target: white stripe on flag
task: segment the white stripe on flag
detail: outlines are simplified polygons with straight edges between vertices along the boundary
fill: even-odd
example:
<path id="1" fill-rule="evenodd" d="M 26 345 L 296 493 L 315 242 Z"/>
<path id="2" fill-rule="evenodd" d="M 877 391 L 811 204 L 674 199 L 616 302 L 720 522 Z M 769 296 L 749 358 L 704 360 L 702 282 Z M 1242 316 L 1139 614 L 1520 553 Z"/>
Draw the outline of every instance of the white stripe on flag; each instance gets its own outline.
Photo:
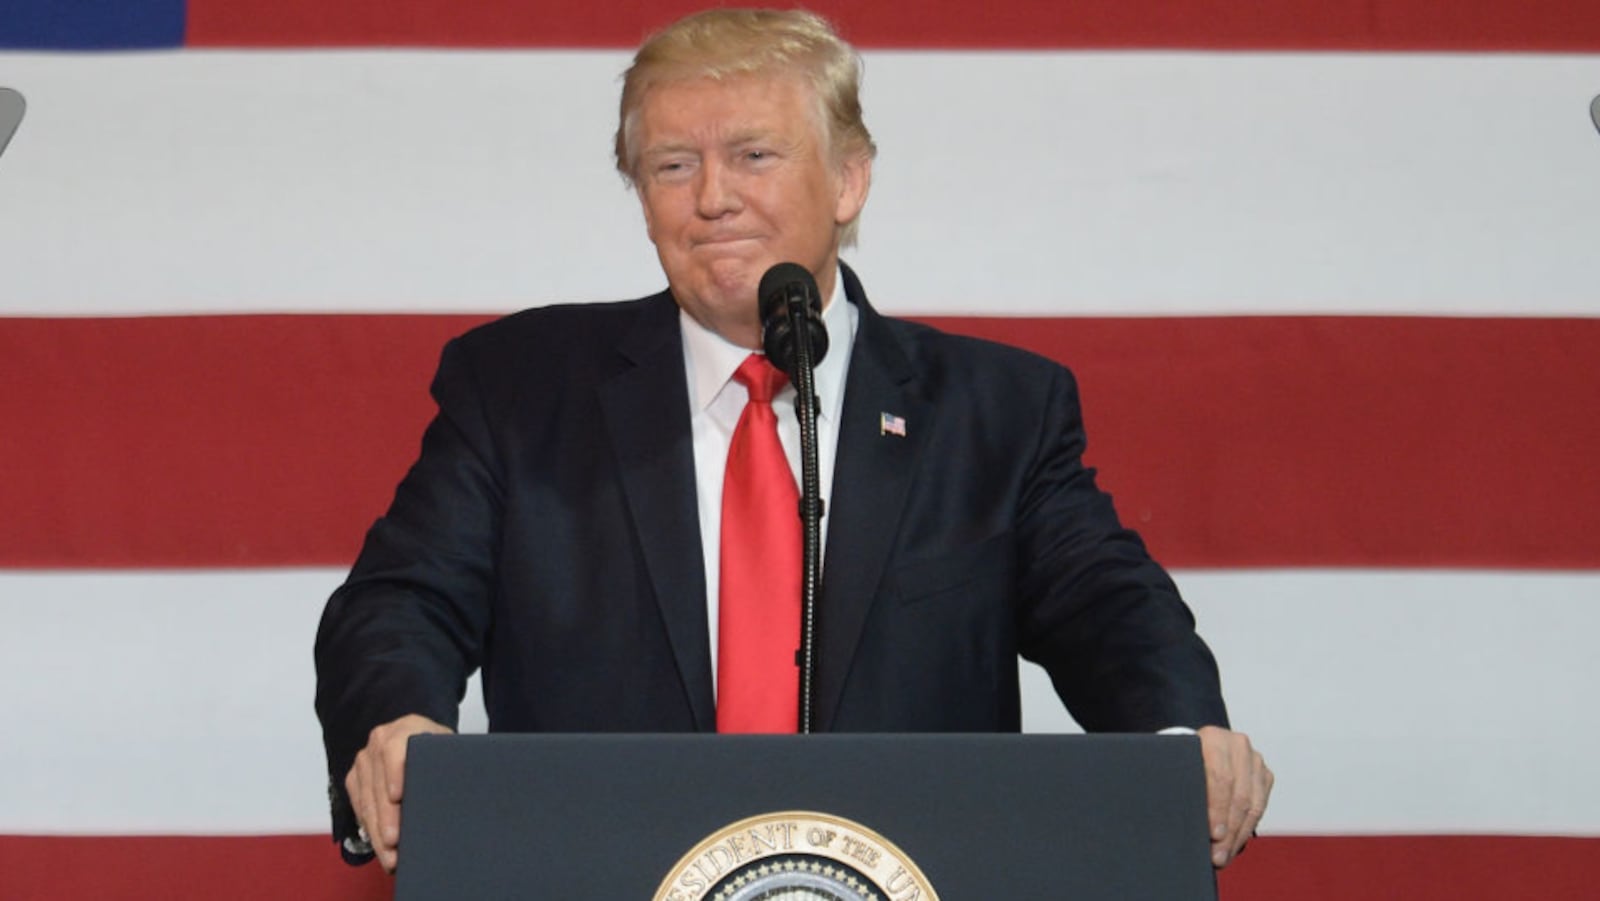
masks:
<path id="1" fill-rule="evenodd" d="M 1591 637 L 1600 633 L 1600 574 L 1325 571 L 1179 572 L 1203 633 L 1218 653 L 1234 719 L 1266 750 L 1281 778 L 1267 827 L 1275 833 L 1491 832 L 1600 834 L 1600 785 L 1591 766 L 1600 726 L 1585 705 L 1600 672 Z M 314 832 L 324 827 L 322 759 L 312 707 L 311 641 L 323 599 L 342 577 L 336 570 L 0 574 L 0 683 L 10 687 L 4 713 L 11 730 L 0 750 L 0 832 L 221 833 Z M 1029 667 L 1024 716 L 1031 732 L 1071 728 L 1038 671 Z M 483 728 L 475 687 L 469 695 L 469 728 Z"/>
<path id="2" fill-rule="evenodd" d="M 867 55 L 866 111 L 882 148 L 857 260 L 882 307 L 894 312 L 1017 314 L 1403 313 L 1590 316 L 1600 312 L 1591 266 L 1600 225 L 1600 144 L 1586 115 L 1597 69 L 1592 55 L 875 52 Z M 185 52 L 100 55 L 0 54 L 8 82 L 29 96 L 30 114 L 0 165 L 0 315 L 258 310 L 501 310 L 551 301 L 614 298 L 656 291 L 662 281 L 633 199 L 608 164 L 621 52 Z"/>

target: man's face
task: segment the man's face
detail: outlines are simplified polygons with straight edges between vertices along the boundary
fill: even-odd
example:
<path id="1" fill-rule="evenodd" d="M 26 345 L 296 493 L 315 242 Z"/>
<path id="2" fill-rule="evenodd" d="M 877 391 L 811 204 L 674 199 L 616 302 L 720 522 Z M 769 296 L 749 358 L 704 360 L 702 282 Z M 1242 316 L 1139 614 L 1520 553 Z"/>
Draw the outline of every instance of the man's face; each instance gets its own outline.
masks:
<path id="1" fill-rule="evenodd" d="M 783 261 L 800 263 L 814 274 L 824 298 L 829 296 L 836 276 L 839 227 L 857 216 L 865 200 L 870 176 L 869 158 L 834 165 L 822 143 L 810 88 L 798 79 L 743 76 L 721 81 L 699 79 L 656 85 L 647 92 L 634 124 L 634 144 L 638 149 L 635 177 L 649 234 L 677 301 L 696 320 L 734 343 L 753 348 L 761 345 L 756 296 L 760 278 L 769 266 Z"/>

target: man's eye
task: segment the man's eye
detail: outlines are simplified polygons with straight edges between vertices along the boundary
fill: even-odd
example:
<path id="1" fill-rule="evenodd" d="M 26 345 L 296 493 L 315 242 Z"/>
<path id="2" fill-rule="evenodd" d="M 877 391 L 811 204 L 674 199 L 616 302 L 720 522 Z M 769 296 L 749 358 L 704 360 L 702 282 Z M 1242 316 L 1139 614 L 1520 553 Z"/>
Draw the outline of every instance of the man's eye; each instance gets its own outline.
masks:
<path id="1" fill-rule="evenodd" d="M 652 171 L 653 178 L 668 181 L 680 180 L 690 173 L 691 168 L 689 163 L 681 160 L 677 161 L 663 161 L 655 165 Z"/>

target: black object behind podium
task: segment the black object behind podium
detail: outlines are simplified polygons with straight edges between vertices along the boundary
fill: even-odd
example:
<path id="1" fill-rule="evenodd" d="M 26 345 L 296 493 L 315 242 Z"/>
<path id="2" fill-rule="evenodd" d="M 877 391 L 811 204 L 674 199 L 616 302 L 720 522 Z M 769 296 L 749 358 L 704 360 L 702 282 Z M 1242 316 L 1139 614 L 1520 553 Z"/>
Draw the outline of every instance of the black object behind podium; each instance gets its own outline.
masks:
<path id="1" fill-rule="evenodd" d="M 882 837 L 915 863 L 941 901 L 1103 901 L 1212 901 L 1216 896 L 1206 831 L 1203 772 L 1197 739 L 1169 736 L 870 735 L 756 736 L 662 735 L 494 735 L 416 738 L 409 749 L 397 899 L 545 898 L 566 901 L 649 901 L 702 840 L 745 818 L 787 811 L 813 811 L 851 820 Z M 906 901 L 916 896 L 903 879 L 890 891 L 861 896 Z M 701 870 L 714 870 L 732 854 L 708 857 Z M 872 874 L 859 847 L 860 871 L 884 883 L 884 873 Z M 831 898 L 831 893 L 801 893 L 782 897 Z"/>

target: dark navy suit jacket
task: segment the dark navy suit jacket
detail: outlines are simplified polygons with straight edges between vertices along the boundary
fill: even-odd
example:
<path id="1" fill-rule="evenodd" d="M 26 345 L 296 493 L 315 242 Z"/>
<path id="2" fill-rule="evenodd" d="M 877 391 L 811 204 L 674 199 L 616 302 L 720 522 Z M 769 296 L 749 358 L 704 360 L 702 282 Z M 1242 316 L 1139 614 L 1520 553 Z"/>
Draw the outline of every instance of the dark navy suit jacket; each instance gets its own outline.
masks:
<path id="1" fill-rule="evenodd" d="M 713 731 L 715 718 L 686 381 L 677 305 L 664 293 L 637 302 L 536 308 L 475 329 L 447 345 L 432 390 L 440 409 L 387 514 L 373 526 L 348 581 L 330 599 L 317 636 L 317 707 L 324 727 L 338 836 L 355 832 L 342 781 L 372 727 L 411 712 L 454 726 L 468 674 L 480 666 L 490 727 L 497 731 Z M 1215 664 L 1170 580 L 1116 515 L 1081 459 L 1084 437 L 1074 379 L 1064 367 L 1026 352 L 883 317 L 872 310 L 855 275 L 845 268 L 844 292 L 860 313 L 840 424 L 818 616 L 816 722 L 823 731 L 1016 731 L 1020 726 L 1017 655 L 1043 664 L 1075 719 L 1090 731 L 1144 731 L 1227 722 Z M 882 432 L 883 412 L 905 419 L 905 436 Z"/>

